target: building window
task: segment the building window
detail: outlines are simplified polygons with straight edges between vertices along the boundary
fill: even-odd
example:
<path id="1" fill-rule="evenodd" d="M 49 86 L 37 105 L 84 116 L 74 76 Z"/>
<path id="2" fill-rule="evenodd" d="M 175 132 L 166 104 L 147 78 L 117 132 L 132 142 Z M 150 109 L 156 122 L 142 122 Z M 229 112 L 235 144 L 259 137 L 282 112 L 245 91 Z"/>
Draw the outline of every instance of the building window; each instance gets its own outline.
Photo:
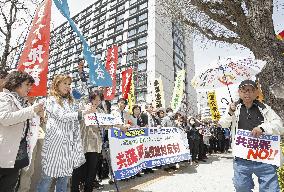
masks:
<path id="1" fill-rule="evenodd" d="M 129 26 L 136 24 L 136 18 L 132 18 L 134 19 L 129 20 Z"/>
<path id="2" fill-rule="evenodd" d="M 116 32 L 119 31 L 123 30 L 123 23 L 119 25 L 116 27 Z"/>
<path id="3" fill-rule="evenodd" d="M 110 17 L 111 16 L 115 14 L 116 14 L 116 9 L 112 9 L 114 10 L 110 11 L 109 15 L 110 13 Z"/>
<path id="4" fill-rule="evenodd" d="M 143 32 L 147 30 L 147 24 L 143 25 L 138 28 L 138 33 L 139 33 Z"/>
<path id="5" fill-rule="evenodd" d="M 129 41 L 127 47 L 130 48 L 136 47 L 135 46 L 135 41 L 131 41 L 130 43 Z"/>
<path id="6" fill-rule="evenodd" d="M 100 25 L 98 29 L 101 30 L 105 29 L 104 28 L 104 24 L 103 24 L 101 25 Z"/>
<path id="7" fill-rule="evenodd" d="M 117 21 L 116 19 L 117 22 L 124 19 L 124 14 L 124 13 L 117 16 Z"/>
<path id="8" fill-rule="evenodd" d="M 145 71 L 147 68 L 146 62 L 141 62 L 143 63 L 139 63 L 138 66 L 138 71 Z"/>
<path id="9" fill-rule="evenodd" d="M 147 13 L 145 13 L 139 16 L 139 21 L 141 21 L 147 19 Z"/>
<path id="10" fill-rule="evenodd" d="M 130 5 L 131 5 L 137 2 L 137 0 L 130 0 Z"/>
<path id="11" fill-rule="evenodd" d="M 128 37 L 130 37 L 136 34 L 136 29 L 131 29 L 133 30 L 128 31 Z"/>
<path id="12" fill-rule="evenodd" d="M 139 6 L 139 10 L 141 10 L 145 8 L 147 8 L 147 2 L 144 3 Z"/>
<path id="13" fill-rule="evenodd" d="M 104 37 L 103 33 L 102 33 L 98 35 L 98 40 L 99 40 L 103 39 L 103 35 Z"/>
<path id="14" fill-rule="evenodd" d="M 122 35 L 118 35 L 116 38 L 116 42 L 123 40 L 122 39 Z"/>
<path id="15" fill-rule="evenodd" d="M 147 38 L 146 37 L 142 37 L 138 39 L 138 45 L 140 45 L 146 43 Z"/>
<path id="16" fill-rule="evenodd" d="M 137 12 L 137 7 L 135 7 L 129 10 L 129 14 L 131 15 Z"/>
<path id="17" fill-rule="evenodd" d="M 142 49 L 144 50 L 139 50 L 138 52 L 138 56 L 139 58 L 146 57 L 147 56 L 147 52 L 146 49 Z"/>
<path id="18" fill-rule="evenodd" d="M 121 11 L 125 9 L 125 5 L 123 4 L 117 8 L 117 12 Z"/>
<path id="19" fill-rule="evenodd" d="M 114 28 L 110 28 L 112 29 L 109 29 L 108 33 L 111 34 L 115 33 L 114 32 Z"/>
<path id="20" fill-rule="evenodd" d="M 113 44 L 113 39 L 109 39 L 107 43 L 109 45 Z"/>
<path id="21" fill-rule="evenodd" d="M 109 25 L 113 24 L 114 22 L 115 24 L 115 18 L 114 18 L 110 20 L 109 21 Z"/>

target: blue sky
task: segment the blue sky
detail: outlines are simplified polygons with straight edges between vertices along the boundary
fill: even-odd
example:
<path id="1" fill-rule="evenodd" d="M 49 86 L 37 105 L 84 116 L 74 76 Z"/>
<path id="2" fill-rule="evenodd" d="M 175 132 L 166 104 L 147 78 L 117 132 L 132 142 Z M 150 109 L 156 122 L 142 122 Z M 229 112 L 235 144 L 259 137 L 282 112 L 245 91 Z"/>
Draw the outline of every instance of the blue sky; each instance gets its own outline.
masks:
<path id="1" fill-rule="evenodd" d="M 196 74 L 205 68 L 209 67 L 209 65 L 212 61 L 217 60 L 219 56 L 224 57 L 232 56 L 247 57 L 254 55 L 246 48 L 242 47 L 238 45 L 232 45 L 221 43 L 217 43 L 207 40 L 203 43 L 199 37 L 194 40 L 194 58 Z M 284 16 L 284 0 L 274 0 L 274 13 L 273 18 L 276 32 L 278 33 L 284 29 L 284 24 L 283 20 Z M 92 4 L 96 0 L 69 0 L 69 6 L 71 15 L 75 15 L 88 6 Z M 55 5 L 53 3 L 52 8 L 52 21 L 55 27 L 66 21 L 64 17 L 60 14 Z"/>

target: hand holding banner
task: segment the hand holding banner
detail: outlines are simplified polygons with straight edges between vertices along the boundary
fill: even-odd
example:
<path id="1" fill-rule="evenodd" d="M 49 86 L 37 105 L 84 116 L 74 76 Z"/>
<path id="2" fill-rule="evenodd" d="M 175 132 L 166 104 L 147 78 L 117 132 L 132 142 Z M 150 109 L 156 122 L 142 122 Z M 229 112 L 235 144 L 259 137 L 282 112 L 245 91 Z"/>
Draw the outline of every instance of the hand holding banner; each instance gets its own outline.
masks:
<path id="1" fill-rule="evenodd" d="M 251 131 L 246 130 L 238 129 L 235 137 L 233 150 L 234 156 L 254 161 L 266 163 L 278 166 L 280 166 L 280 152 L 281 154 L 280 145 L 280 136 L 276 135 L 270 135 L 264 134 L 262 135 L 258 138 L 254 137 L 251 135 Z"/>

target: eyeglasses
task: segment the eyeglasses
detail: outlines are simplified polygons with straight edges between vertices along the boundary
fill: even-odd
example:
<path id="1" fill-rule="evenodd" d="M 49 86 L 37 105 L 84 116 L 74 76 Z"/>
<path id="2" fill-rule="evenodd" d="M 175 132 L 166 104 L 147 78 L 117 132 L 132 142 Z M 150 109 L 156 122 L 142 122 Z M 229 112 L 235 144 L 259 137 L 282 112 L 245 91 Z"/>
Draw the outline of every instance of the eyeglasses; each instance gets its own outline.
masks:
<path id="1" fill-rule="evenodd" d="M 252 93 L 256 90 L 254 89 L 241 89 L 239 90 L 243 93 L 248 93 L 246 92 L 251 93 Z"/>

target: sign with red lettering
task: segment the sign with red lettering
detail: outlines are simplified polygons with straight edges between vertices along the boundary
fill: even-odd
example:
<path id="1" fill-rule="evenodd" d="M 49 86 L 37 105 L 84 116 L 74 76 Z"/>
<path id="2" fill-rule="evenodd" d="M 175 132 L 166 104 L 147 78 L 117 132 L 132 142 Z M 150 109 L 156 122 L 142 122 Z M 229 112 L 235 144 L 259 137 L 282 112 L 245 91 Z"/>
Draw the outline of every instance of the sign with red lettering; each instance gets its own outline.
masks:
<path id="1" fill-rule="evenodd" d="M 118 46 L 114 45 L 110 48 L 108 48 L 107 52 L 106 69 L 109 73 L 111 77 L 112 81 L 112 87 L 106 87 L 104 93 L 104 99 L 106 100 L 110 100 L 114 99 L 116 91 L 116 73 L 118 61 Z"/>
<path id="2" fill-rule="evenodd" d="M 128 99 L 128 94 L 130 90 L 131 81 L 132 79 L 132 75 L 133 69 L 131 68 L 128 69 L 122 72 L 122 96 L 124 99 Z"/>
<path id="3" fill-rule="evenodd" d="M 281 154 L 280 145 L 280 136 L 276 135 L 270 135 L 264 134 L 259 137 L 254 137 L 251 135 L 251 131 L 246 130 L 238 129 L 235 137 L 233 150 L 234 156 L 249 160 L 266 163 L 269 164 L 280 166 L 280 152 Z"/>
<path id="4" fill-rule="evenodd" d="M 120 129 L 113 128 L 108 131 L 109 135 L 110 151 L 112 167 L 114 172 L 114 175 L 117 180 L 128 178 L 135 175 L 140 172 L 142 169 L 155 167 L 173 163 L 182 161 L 190 159 L 190 154 L 187 137 L 185 132 L 179 128 L 173 127 L 166 127 L 156 128 L 140 128 L 130 129 L 126 132 L 122 132 Z"/>
<path id="5" fill-rule="evenodd" d="M 23 51 L 19 61 L 18 70 L 27 72 L 34 78 L 35 82 L 29 94 L 31 96 L 47 96 L 47 85 L 48 63 L 49 54 L 50 32 L 50 28 L 51 8 L 52 0 L 45 0 L 38 8 L 34 18 L 30 32 L 25 43 Z"/>

